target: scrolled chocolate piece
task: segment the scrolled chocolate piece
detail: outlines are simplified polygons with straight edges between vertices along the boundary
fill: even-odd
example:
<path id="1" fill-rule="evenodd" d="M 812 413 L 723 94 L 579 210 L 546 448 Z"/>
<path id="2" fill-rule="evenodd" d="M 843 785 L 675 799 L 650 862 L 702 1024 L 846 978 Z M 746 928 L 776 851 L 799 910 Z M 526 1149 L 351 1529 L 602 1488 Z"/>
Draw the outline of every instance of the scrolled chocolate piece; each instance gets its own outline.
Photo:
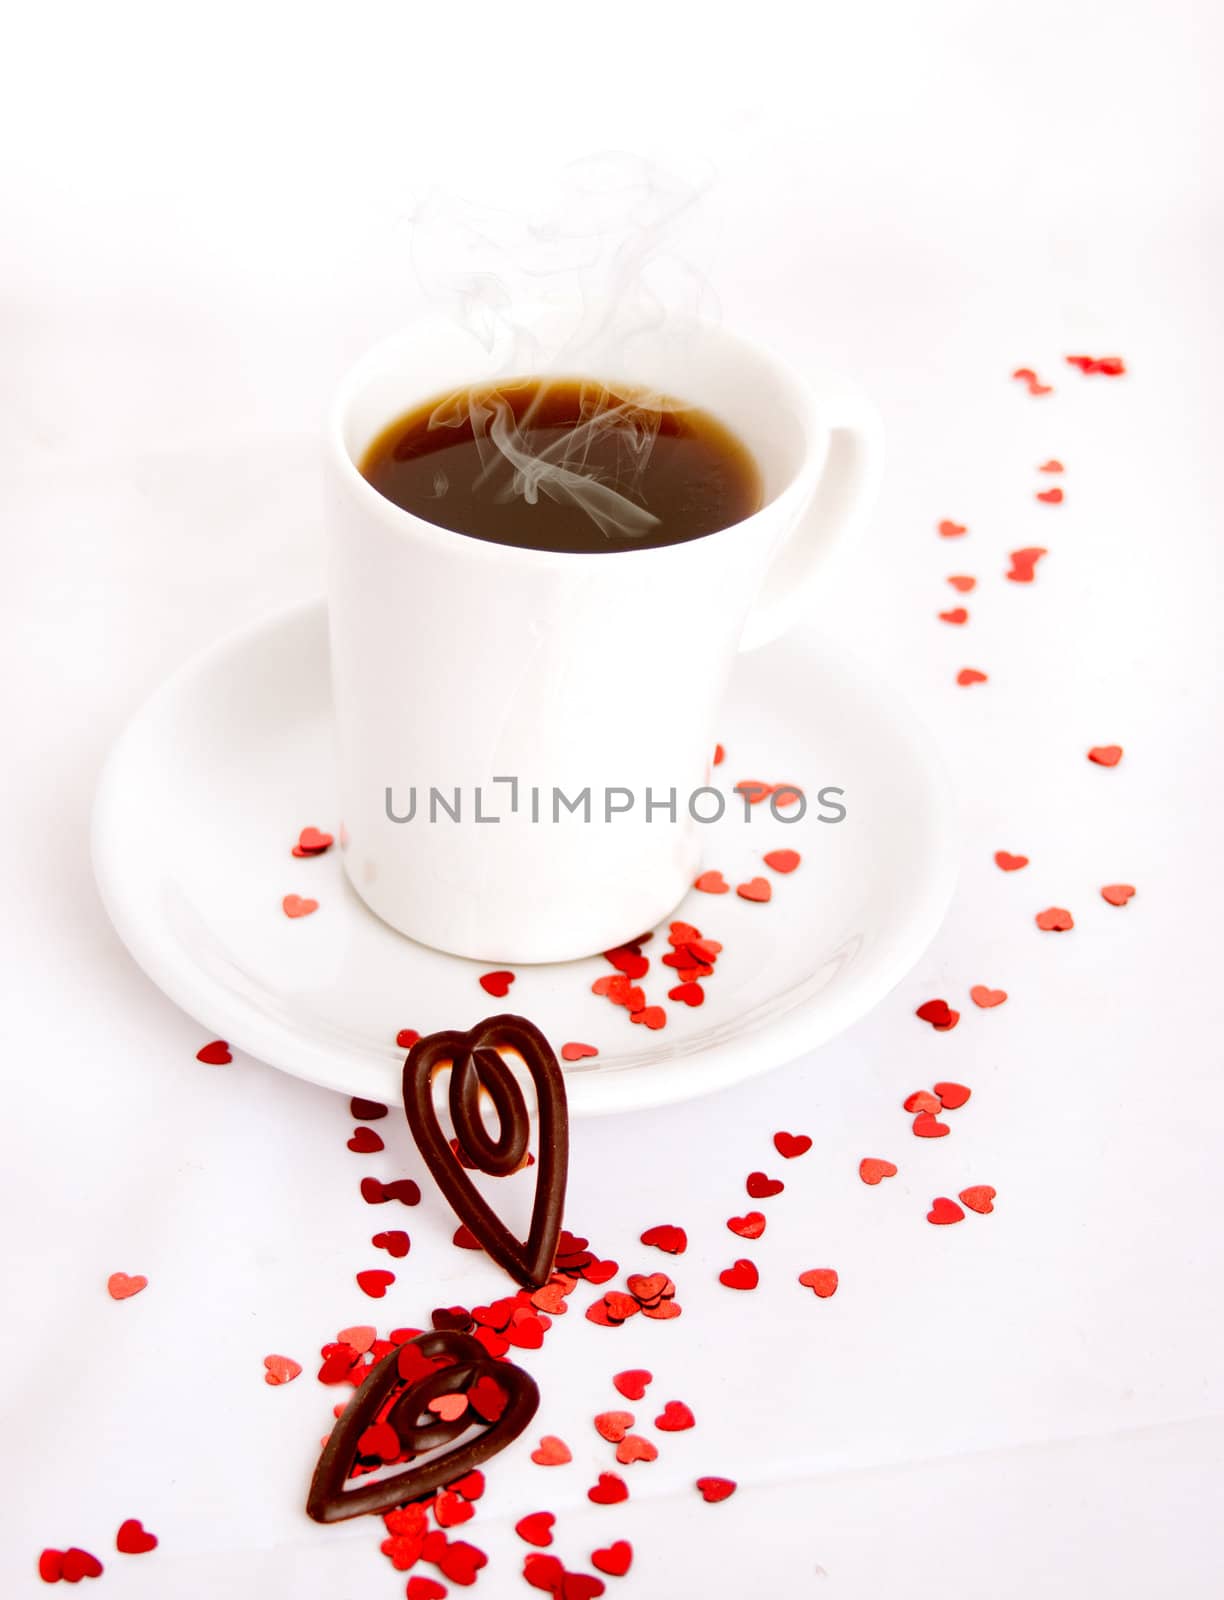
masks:
<path id="1" fill-rule="evenodd" d="M 523 1431 L 539 1407 L 539 1391 L 534 1381 L 522 1368 L 490 1356 L 477 1340 L 460 1332 L 427 1332 L 390 1352 L 374 1366 L 334 1426 L 315 1469 L 306 1505 L 307 1514 L 318 1522 L 329 1523 L 390 1508 L 427 1497 L 495 1455 Z M 362 1457 L 361 1436 L 379 1419 L 393 1430 L 406 1455 L 418 1455 L 445 1445 L 476 1428 L 483 1429 L 453 1449 L 385 1477 L 365 1480 L 349 1490 L 343 1487 Z M 470 1404 L 459 1417 L 419 1422 L 433 1400 L 444 1394 L 468 1393 L 481 1378 L 491 1378 L 506 1398 L 499 1415 L 491 1421 Z M 421 1374 L 401 1377 L 401 1364 L 414 1345 L 427 1362 L 447 1361 Z"/>
<path id="2" fill-rule="evenodd" d="M 568 1117 L 564 1078 L 553 1050 L 539 1029 L 523 1017 L 505 1014 L 488 1018 L 469 1031 L 448 1030 L 423 1037 L 412 1046 L 403 1068 L 403 1099 L 407 1120 L 423 1159 L 456 1215 L 491 1257 L 525 1287 L 540 1287 L 550 1275 L 562 1220 L 568 1165 Z M 500 1177 L 520 1168 L 527 1154 L 530 1124 L 522 1089 L 498 1050 L 507 1049 L 520 1056 L 534 1084 L 538 1101 L 539 1135 L 535 1200 L 527 1240 L 518 1240 L 475 1188 L 441 1129 L 433 1103 L 432 1082 L 435 1071 L 450 1065 L 449 1104 L 457 1145 L 475 1169 Z M 497 1115 L 496 1137 L 491 1136 L 481 1116 L 480 1091 L 488 1093 Z"/>

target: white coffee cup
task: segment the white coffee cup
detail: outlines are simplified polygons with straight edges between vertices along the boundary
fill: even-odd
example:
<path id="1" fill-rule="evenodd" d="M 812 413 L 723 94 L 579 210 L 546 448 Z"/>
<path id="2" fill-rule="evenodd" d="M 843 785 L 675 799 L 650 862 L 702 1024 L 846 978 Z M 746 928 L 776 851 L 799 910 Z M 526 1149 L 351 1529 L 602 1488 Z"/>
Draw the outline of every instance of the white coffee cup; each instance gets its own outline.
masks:
<path id="1" fill-rule="evenodd" d="M 679 544 L 607 553 L 558 553 L 497 544 L 439 527 L 393 504 L 364 480 L 357 467 L 370 443 L 396 418 L 437 395 L 506 374 L 502 357 L 450 322 L 431 318 L 377 345 L 345 377 L 331 413 L 328 444 L 329 608 L 344 864 L 356 892 L 383 921 L 424 944 L 489 963 L 559 962 L 607 949 L 657 924 L 686 895 L 699 869 L 704 828 L 691 813 L 692 796 L 707 784 L 725 686 L 737 651 L 769 642 L 802 615 L 817 561 L 871 506 L 882 466 L 882 425 L 867 402 L 846 384 L 797 375 L 772 353 L 711 323 L 689 326 L 681 338 L 645 337 L 594 366 L 567 363 L 561 372 L 644 385 L 714 413 L 751 450 L 762 472 L 763 507 L 735 526 Z"/>

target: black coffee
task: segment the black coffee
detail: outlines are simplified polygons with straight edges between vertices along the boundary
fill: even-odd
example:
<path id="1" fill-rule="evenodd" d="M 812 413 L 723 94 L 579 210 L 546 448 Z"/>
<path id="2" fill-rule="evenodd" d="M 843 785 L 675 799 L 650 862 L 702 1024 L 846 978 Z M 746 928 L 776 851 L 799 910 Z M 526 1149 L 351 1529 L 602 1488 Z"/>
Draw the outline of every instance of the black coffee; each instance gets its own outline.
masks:
<path id="1" fill-rule="evenodd" d="M 763 495 L 759 470 L 747 448 L 713 415 L 673 400 L 660 405 L 642 392 L 581 378 L 531 378 L 459 391 L 432 400 L 394 421 L 373 441 L 359 465 L 362 475 L 390 501 L 432 523 L 485 541 L 550 551 L 601 553 L 653 547 L 694 540 L 736 523 L 760 508 Z"/>

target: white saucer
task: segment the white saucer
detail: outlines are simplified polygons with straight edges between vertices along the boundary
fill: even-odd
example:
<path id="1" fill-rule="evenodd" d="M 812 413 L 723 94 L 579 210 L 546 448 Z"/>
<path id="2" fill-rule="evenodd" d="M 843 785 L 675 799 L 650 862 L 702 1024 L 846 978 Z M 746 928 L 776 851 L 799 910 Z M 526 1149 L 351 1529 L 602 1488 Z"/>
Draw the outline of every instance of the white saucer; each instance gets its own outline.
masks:
<path id="1" fill-rule="evenodd" d="M 954 885 L 953 802 L 930 740 L 905 706 L 829 642 L 795 636 L 737 660 L 720 736 L 728 754 L 713 776 L 729 790 L 741 779 L 797 783 L 810 799 L 802 821 L 784 824 L 759 804 L 746 825 L 738 798 L 707 832 L 706 867 L 719 869 L 732 886 L 760 875 L 772 883 L 769 904 L 693 891 L 674 914 L 725 945 L 699 1009 L 667 1001 L 666 928 L 644 949 L 652 964 L 642 983 L 648 1003 L 666 1007 L 667 1025 L 653 1032 L 590 990 L 592 980 L 613 970 L 603 959 L 521 968 L 506 999 L 491 999 L 477 983 L 485 967 L 414 944 L 375 918 L 347 885 L 336 846 L 322 857 L 294 859 L 290 848 L 306 824 L 336 832 L 325 608 L 320 602 L 282 614 L 218 643 L 177 673 L 139 710 L 113 750 L 103 775 L 93 817 L 93 861 L 104 903 L 124 943 L 155 983 L 214 1035 L 285 1071 L 349 1094 L 396 1103 L 404 1051 L 394 1043 L 398 1029 L 468 1028 L 484 1015 L 509 1010 L 530 1016 L 559 1048 L 570 1040 L 596 1045 L 600 1054 L 566 1067 L 571 1109 L 577 1115 L 643 1108 L 697 1096 L 779 1065 L 819 1045 L 870 1010 L 916 962 L 942 921 Z M 844 789 L 845 821 L 821 822 L 814 796 L 825 785 Z M 764 851 L 798 849 L 803 864 L 784 877 L 761 863 Z M 318 899 L 318 912 L 291 921 L 280 904 L 290 894 Z"/>

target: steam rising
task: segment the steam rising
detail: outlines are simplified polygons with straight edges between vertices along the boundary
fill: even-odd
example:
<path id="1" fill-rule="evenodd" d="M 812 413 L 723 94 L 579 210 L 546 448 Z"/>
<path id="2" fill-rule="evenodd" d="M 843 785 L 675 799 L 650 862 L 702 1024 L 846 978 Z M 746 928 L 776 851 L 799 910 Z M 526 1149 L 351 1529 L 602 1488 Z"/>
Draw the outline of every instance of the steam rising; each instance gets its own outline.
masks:
<path id="1" fill-rule="evenodd" d="M 584 390 L 579 423 L 545 445 L 531 432 L 532 411 L 547 388 L 547 373 L 631 368 L 634 340 L 682 334 L 707 297 L 703 280 L 663 250 L 664 241 L 702 191 L 638 158 L 616 154 L 588 158 L 562 169 L 558 195 L 542 215 L 528 221 L 435 194 L 413 216 L 413 254 L 418 276 L 430 297 L 443 302 L 458 322 L 497 357 L 506 382 L 454 395 L 434 409 L 430 428 L 470 423 L 482 465 L 476 488 L 500 500 L 520 496 L 533 505 L 542 496 L 576 508 L 608 538 L 640 539 L 659 521 L 643 503 L 641 487 L 664 409 L 677 410 L 676 401 L 641 387 L 597 381 Z M 542 380 L 537 398 L 519 417 L 505 393 L 527 374 Z M 560 330 L 545 342 L 537 309 L 541 307 Z M 445 474 L 438 473 L 433 487 L 440 498 L 446 494 Z M 589 457 L 597 440 L 604 469 L 599 471 Z"/>

